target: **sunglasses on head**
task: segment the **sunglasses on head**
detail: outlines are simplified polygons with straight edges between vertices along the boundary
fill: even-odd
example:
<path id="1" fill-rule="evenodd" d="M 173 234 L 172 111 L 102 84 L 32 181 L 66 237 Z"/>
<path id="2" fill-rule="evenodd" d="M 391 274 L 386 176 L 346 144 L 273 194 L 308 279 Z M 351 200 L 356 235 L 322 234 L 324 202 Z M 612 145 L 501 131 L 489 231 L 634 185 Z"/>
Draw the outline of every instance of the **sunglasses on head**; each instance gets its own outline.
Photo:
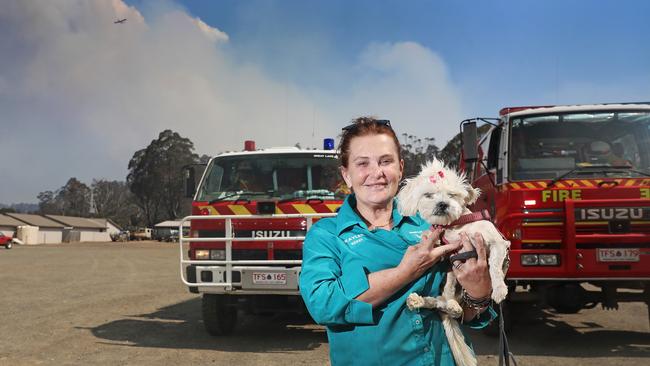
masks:
<path id="1" fill-rule="evenodd" d="M 380 126 L 385 126 L 392 129 L 390 122 L 390 120 L 373 120 L 373 121 L 357 123 L 353 123 L 349 125 L 342 128 L 342 131 L 346 132 L 350 132 L 356 130 L 360 125 L 373 124 Z"/>

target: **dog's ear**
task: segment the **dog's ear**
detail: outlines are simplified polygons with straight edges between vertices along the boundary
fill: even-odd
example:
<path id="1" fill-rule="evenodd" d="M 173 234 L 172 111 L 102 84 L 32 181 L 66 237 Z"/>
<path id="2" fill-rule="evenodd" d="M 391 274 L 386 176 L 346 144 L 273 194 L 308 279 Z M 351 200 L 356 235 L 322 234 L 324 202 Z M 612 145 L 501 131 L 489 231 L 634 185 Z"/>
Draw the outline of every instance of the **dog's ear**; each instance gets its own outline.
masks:
<path id="1" fill-rule="evenodd" d="M 481 194 L 481 190 L 477 188 L 473 188 L 471 185 L 467 185 L 467 190 L 468 194 L 466 198 L 465 199 L 465 204 L 469 206 L 470 205 L 474 203 L 479 198 Z"/>
<path id="2" fill-rule="evenodd" d="M 406 179 L 405 183 L 397 195 L 397 199 L 398 209 L 401 214 L 405 216 L 412 216 L 416 214 L 417 210 L 417 205 L 420 197 L 417 193 L 417 188 L 420 176 L 414 178 Z"/>

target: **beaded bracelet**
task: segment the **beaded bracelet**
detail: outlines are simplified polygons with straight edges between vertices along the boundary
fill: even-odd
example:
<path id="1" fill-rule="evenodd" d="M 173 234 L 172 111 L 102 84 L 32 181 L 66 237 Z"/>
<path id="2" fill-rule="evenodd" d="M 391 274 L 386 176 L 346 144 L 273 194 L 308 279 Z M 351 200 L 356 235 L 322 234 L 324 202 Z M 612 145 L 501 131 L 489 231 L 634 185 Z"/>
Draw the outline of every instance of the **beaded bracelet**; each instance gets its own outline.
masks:
<path id="1" fill-rule="evenodd" d="M 471 296 L 463 289 L 462 292 L 461 301 L 465 304 L 470 308 L 476 310 L 481 310 L 486 307 L 490 305 L 492 300 L 490 295 L 483 298 L 474 298 Z"/>

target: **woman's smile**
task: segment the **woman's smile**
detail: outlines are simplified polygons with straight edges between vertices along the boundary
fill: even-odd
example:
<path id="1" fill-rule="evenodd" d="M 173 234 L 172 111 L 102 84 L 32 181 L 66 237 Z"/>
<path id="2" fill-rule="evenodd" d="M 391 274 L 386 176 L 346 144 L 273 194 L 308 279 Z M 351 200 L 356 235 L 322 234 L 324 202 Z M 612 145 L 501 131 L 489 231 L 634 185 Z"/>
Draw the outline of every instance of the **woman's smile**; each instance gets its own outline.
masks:
<path id="1" fill-rule="evenodd" d="M 385 208 L 390 207 L 393 198 L 397 191 L 402 171 L 402 163 L 399 159 L 398 148 L 390 137 L 382 134 L 357 137 L 352 140 L 350 146 L 350 163 L 348 167 L 343 167 L 343 176 L 346 182 L 356 195 L 357 202 L 359 206 L 368 208 L 372 207 L 376 208 L 380 207 Z"/>
<path id="2" fill-rule="evenodd" d="M 376 190 L 382 190 L 387 187 L 387 184 L 385 183 L 373 183 L 369 184 L 364 184 L 365 187 Z"/>

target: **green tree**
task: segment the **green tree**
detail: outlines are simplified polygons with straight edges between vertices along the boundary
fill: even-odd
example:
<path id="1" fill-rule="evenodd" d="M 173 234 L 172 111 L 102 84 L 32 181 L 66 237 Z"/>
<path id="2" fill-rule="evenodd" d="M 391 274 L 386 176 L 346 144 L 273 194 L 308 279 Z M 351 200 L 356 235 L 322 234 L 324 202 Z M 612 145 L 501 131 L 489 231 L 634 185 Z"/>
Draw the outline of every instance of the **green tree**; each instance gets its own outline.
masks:
<path id="1" fill-rule="evenodd" d="M 55 192 L 49 190 L 41 192 L 36 196 L 39 201 L 39 214 L 62 214 L 62 210 L 60 202 L 57 201 L 56 192 Z"/>
<path id="2" fill-rule="evenodd" d="M 90 188 L 85 184 L 81 182 L 72 176 L 64 186 L 59 189 L 56 196 L 56 200 L 60 202 L 61 208 L 61 214 L 69 216 L 73 216 L 88 217 L 90 210 Z"/>
<path id="3" fill-rule="evenodd" d="M 439 149 L 435 144 L 435 139 L 430 137 L 422 138 L 404 133 L 402 134 L 401 149 L 401 154 L 404 161 L 404 177 L 409 177 L 417 175 L 421 169 L 422 165 L 438 156 Z"/>
<path id="4" fill-rule="evenodd" d="M 127 179 L 127 183 L 135 198 L 135 203 L 142 211 L 147 226 L 152 226 L 161 220 L 177 218 L 188 211 L 183 202 L 183 178 L 181 170 L 184 165 L 197 163 L 199 159 L 198 155 L 194 153 L 194 147 L 191 141 L 170 130 L 164 130 L 159 134 L 158 139 L 152 141 L 147 147 L 136 152 L 128 164 L 129 172 Z"/>
<path id="5" fill-rule="evenodd" d="M 39 201 L 39 213 L 44 214 L 52 214 L 72 216 L 88 217 L 90 212 L 90 188 L 85 184 L 80 182 L 77 178 L 73 177 L 68 180 L 66 184 L 55 191 L 48 190 L 41 192 L 36 196 Z"/>
<path id="6" fill-rule="evenodd" d="M 92 180 L 91 188 L 96 211 L 96 217 L 109 218 L 124 228 L 132 225 L 131 218 L 138 215 L 140 211 L 134 202 L 134 197 L 126 183 L 122 181 Z"/>
<path id="7" fill-rule="evenodd" d="M 460 132 L 450 140 L 448 142 L 440 152 L 439 159 L 443 161 L 450 167 L 454 168 L 458 168 L 460 164 L 460 155 L 462 146 L 461 135 Z"/>
<path id="8" fill-rule="evenodd" d="M 204 154 L 200 156 L 199 161 L 200 164 L 208 164 L 209 161 L 211 157 L 208 155 Z"/>

